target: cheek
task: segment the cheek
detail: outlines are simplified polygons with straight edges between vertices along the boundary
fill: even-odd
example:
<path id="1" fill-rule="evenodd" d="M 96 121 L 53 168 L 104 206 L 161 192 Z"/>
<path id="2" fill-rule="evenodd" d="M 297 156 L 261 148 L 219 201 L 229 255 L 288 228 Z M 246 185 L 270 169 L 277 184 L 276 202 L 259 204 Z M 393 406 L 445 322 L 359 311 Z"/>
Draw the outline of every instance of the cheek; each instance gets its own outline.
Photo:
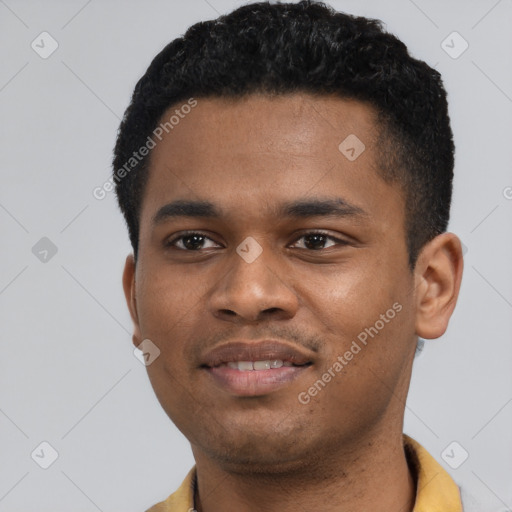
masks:
<path id="1" fill-rule="evenodd" d="M 401 408 L 405 399 L 406 383 L 412 346 L 411 342 L 414 324 L 411 320 L 410 313 L 399 299 L 391 304 L 384 300 L 383 307 L 376 303 L 362 310 L 354 306 L 354 316 L 350 308 L 344 309 L 342 303 L 330 326 L 335 333 L 326 358 L 314 379 L 309 384 L 314 387 L 319 380 L 329 381 L 311 402 L 311 410 L 330 411 L 324 419 L 334 430 L 339 423 L 352 424 L 356 431 L 377 423 L 389 406 Z M 383 313 L 385 321 L 380 317 Z"/>
<path id="2" fill-rule="evenodd" d="M 190 365 L 187 356 L 188 341 L 204 320 L 204 314 L 198 314 L 199 304 L 204 304 L 204 291 L 199 283 L 197 288 L 181 273 L 160 268 L 148 270 L 145 278 L 141 279 L 137 291 L 137 306 L 142 337 L 149 339 L 159 348 L 160 354 L 157 360 L 146 368 L 154 388 L 162 393 L 166 393 L 165 388 L 174 389 L 173 381 L 176 377 L 181 383 L 185 379 Z"/>
<path id="3" fill-rule="evenodd" d="M 409 355 L 414 332 L 414 314 L 409 291 L 410 284 L 405 275 L 401 276 L 392 272 L 386 273 L 386 266 L 371 265 L 366 268 L 376 268 L 377 272 L 369 271 L 362 267 L 362 271 L 346 272 L 341 271 L 321 279 L 315 278 L 315 285 L 310 281 L 304 282 L 301 292 L 307 299 L 303 302 L 307 308 L 311 308 L 318 329 L 322 329 L 330 343 L 326 346 L 327 354 L 325 371 L 341 356 L 347 355 L 349 362 L 343 373 L 373 370 L 377 372 L 392 375 L 403 363 L 405 357 Z"/>
<path id="4" fill-rule="evenodd" d="M 187 417 L 196 405 L 196 400 L 191 400 L 191 391 L 188 382 L 192 364 L 186 354 L 188 343 L 204 315 L 196 314 L 203 290 L 194 287 L 188 278 L 181 273 L 160 267 L 146 268 L 146 277 L 140 280 L 137 295 L 139 318 L 142 337 L 150 339 L 160 350 L 160 356 L 146 368 L 154 392 L 163 408 L 179 428 L 186 422 Z"/>
<path id="5" fill-rule="evenodd" d="M 142 333 L 148 337 L 155 335 L 172 336 L 174 329 L 179 329 L 183 321 L 191 311 L 195 303 L 199 301 L 204 290 L 199 289 L 179 272 L 169 269 L 164 266 L 146 267 L 137 287 L 137 306 Z"/>
<path id="6" fill-rule="evenodd" d="M 397 280 L 387 279 L 382 270 L 372 271 L 379 267 L 374 264 L 363 265 L 356 268 L 331 271 L 327 273 L 305 276 L 298 292 L 303 299 L 303 303 L 305 307 L 312 310 L 316 319 L 330 331 L 344 338 L 355 335 L 364 328 L 374 324 L 401 296 L 400 287 Z"/>

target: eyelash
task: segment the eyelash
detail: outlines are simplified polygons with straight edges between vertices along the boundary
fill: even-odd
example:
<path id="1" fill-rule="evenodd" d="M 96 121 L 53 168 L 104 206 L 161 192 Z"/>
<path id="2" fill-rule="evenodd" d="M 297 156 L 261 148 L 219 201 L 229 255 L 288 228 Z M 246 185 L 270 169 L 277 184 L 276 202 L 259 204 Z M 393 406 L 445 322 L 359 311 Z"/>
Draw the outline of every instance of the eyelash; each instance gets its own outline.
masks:
<path id="1" fill-rule="evenodd" d="M 195 231 L 186 231 L 181 234 L 165 242 L 165 247 L 174 248 L 181 251 L 186 252 L 200 252 L 201 249 L 196 250 L 182 249 L 176 247 L 175 243 L 181 239 L 197 235 L 213 241 L 212 239 L 203 233 Z M 348 242 L 335 237 L 323 231 L 319 230 L 315 230 L 304 233 L 297 238 L 294 242 L 295 243 L 299 240 L 309 235 L 322 235 L 331 240 L 337 242 L 338 245 L 348 245 Z M 312 252 L 319 252 L 329 248 L 322 248 L 324 249 L 310 250 Z M 300 248 L 304 250 L 309 250 L 306 248 Z"/>

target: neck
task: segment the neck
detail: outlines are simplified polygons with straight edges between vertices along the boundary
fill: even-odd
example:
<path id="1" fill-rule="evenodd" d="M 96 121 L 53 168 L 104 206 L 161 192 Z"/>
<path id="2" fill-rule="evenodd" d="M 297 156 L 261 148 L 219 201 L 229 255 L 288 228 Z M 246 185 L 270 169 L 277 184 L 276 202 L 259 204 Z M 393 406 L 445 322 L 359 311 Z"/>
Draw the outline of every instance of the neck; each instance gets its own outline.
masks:
<path id="1" fill-rule="evenodd" d="M 295 512 L 299 510 L 321 510 L 325 512 L 360 512 L 373 509 L 383 512 L 409 512 L 413 509 L 416 493 L 415 476 L 410 472 L 404 450 L 401 431 L 391 435 L 389 431 L 351 443 L 349 448 L 338 450 L 292 471 L 268 474 L 234 471 L 224 469 L 195 447 L 194 454 L 196 459 L 197 481 L 195 507 L 198 512 L 223 512 L 227 510 L 236 510 L 242 512 L 256 512 L 263 509 L 268 512 Z"/>

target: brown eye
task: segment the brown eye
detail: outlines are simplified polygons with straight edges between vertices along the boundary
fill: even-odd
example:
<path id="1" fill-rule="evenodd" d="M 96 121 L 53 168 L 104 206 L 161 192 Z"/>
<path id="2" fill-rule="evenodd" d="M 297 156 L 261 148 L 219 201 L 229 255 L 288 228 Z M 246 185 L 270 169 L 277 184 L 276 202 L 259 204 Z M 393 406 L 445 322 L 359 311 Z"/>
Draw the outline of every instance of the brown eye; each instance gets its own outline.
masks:
<path id="1" fill-rule="evenodd" d="M 197 251 L 200 249 L 209 248 L 204 245 L 207 240 L 212 241 L 215 245 L 215 242 L 205 235 L 201 233 L 195 232 L 189 232 L 176 237 L 166 243 L 166 247 L 172 247 L 176 248 L 180 250 L 189 251 Z"/>
<path id="2" fill-rule="evenodd" d="M 326 234 L 322 232 L 312 232 L 304 234 L 298 240 L 304 239 L 303 247 L 298 247 L 316 251 L 331 247 L 335 245 L 347 245 L 344 241 L 334 237 Z M 333 244 L 326 247 L 325 246 L 328 240 L 338 242 Z"/>

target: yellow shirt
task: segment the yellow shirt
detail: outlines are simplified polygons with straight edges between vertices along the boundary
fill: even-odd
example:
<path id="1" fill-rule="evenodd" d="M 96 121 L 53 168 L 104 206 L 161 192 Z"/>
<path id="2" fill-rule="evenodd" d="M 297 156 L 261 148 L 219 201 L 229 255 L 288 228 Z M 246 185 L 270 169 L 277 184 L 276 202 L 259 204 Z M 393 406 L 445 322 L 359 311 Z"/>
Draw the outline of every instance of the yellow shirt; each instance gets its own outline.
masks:
<path id="1" fill-rule="evenodd" d="M 451 477 L 429 453 L 416 441 L 403 433 L 404 444 L 408 462 L 413 475 L 416 479 L 417 494 L 414 507 L 412 512 L 463 512 L 459 489 Z M 147 512 L 192 512 L 194 508 L 194 489 L 196 473 L 194 465 L 177 491 L 170 496 L 166 500 L 151 507 Z"/>

